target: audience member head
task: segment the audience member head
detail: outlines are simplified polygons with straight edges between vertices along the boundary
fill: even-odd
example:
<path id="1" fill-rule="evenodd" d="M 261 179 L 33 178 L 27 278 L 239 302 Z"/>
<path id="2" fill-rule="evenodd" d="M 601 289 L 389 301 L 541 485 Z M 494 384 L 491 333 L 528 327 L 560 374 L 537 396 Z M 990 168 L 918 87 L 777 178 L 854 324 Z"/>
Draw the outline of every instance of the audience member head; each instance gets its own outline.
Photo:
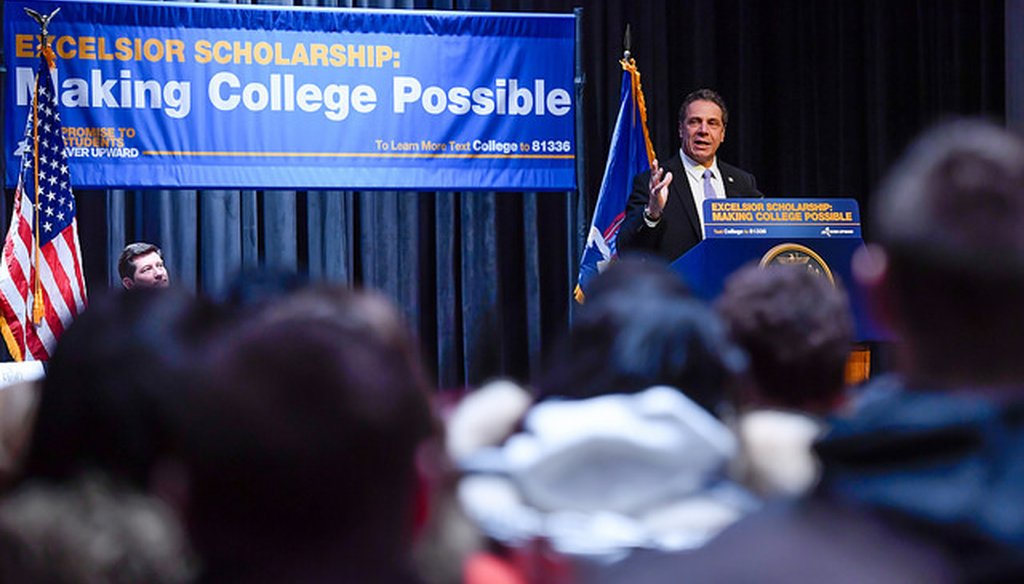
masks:
<path id="1" fill-rule="evenodd" d="M 223 298 L 223 302 L 226 306 L 237 314 L 244 314 L 259 310 L 275 302 L 290 293 L 297 291 L 309 284 L 308 278 L 293 271 L 283 270 L 261 266 L 241 271 L 230 283 Z"/>
<path id="2" fill-rule="evenodd" d="M 750 373 L 756 386 L 752 395 L 741 396 L 742 401 L 806 411 L 826 413 L 836 406 L 843 392 L 845 366 L 853 339 L 853 325 L 847 296 L 838 283 L 834 285 L 826 278 L 812 274 L 802 267 L 750 265 L 736 272 L 728 279 L 715 307 L 724 320 L 732 338 L 746 351 L 750 359 Z"/>
<path id="3" fill-rule="evenodd" d="M 699 301 L 689 298 L 684 286 L 670 283 L 669 278 L 675 278 L 665 265 L 655 262 L 641 264 L 624 262 L 610 267 L 594 281 L 588 300 L 578 311 L 567 339 L 554 354 L 547 374 L 538 385 L 542 397 L 586 398 L 615 393 L 634 393 L 655 385 L 668 385 L 678 388 L 694 401 L 715 412 L 724 398 L 728 384 L 746 367 L 743 355 L 728 338 L 718 317 Z M 632 278 L 619 277 L 619 270 L 628 271 Z M 606 280 L 615 285 L 604 285 Z"/>
<path id="4" fill-rule="evenodd" d="M 855 274 L 872 292 L 889 324 L 903 341 L 905 373 L 911 381 L 934 384 L 1019 385 L 1024 378 L 1024 361 L 1018 350 L 1024 341 L 1024 238 L 1024 144 L 1019 137 L 986 122 L 964 120 L 945 124 L 919 137 L 882 183 L 874 202 L 872 229 L 879 246 L 858 255 L 855 262 Z"/>
<path id="5" fill-rule="evenodd" d="M 124 289 L 138 288 L 157 288 L 169 286 L 169 278 L 160 248 L 151 243 L 137 242 L 128 245 L 124 248 L 118 260 L 118 270 Z"/>
<path id="6" fill-rule="evenodd" d="M 153 464 L 173 447 L 170 407 L 189 383 L 188 371 L 194 346 L 216 319 L 212 308 L 181 290 L 134 289 L 123 293 L 96 298 L 61 337 L 45 377 L 24 468 L 25 479 L 67 480 L 85 470 L 99 470 L 144 489 L 148 485 Z"/>
<path id="7" fill-rule="evenodd" d="M 670 270 L 662 260 L 653 256 L 631 256 L 618 259 L 588 285 L 587 302 L 600 300 L 605 294 L 660 294 L 668 297 L 681 298 L 691 297 L 689 288 L 681 278 Z"/>
<path id="8" fill-rule="evenodd" d="M 378 296 L 339 288 L 318 287 L 300 290 L 271 303 L 214 342 L 201 361 L 204 380 L 187 400 L 185 461 L 189 475 L 189 522 L 197 548 L 207 561 L 208 576 L 213 582 L 271 570 L 263 576 L 277 582 L 327 576 L 326 572 L 343 566 L 352 581 L 381 579 L 402 569 L 409 553 L 416 479 L 415 458 L 418 446 L 435 431 L 428 403 L 428 386 L 411 341 L 393 306 Z"/>

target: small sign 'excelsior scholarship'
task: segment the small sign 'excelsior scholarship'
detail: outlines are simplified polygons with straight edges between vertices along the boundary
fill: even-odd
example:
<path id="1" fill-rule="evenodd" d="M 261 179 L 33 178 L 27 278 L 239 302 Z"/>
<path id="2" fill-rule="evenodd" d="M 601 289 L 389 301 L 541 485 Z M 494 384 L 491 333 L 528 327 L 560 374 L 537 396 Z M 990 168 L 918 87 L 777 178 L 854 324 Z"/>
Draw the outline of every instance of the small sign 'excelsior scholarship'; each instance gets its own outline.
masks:
<path id="1" fill-rule="evenodd" d="M 855 199 L 730 199 L 705 200 L 704 216 L 709 218 L 705 226 L 705 238 L 754 237 L 775 238 L 861 238 L 861 228 L 858 205 Z"/>

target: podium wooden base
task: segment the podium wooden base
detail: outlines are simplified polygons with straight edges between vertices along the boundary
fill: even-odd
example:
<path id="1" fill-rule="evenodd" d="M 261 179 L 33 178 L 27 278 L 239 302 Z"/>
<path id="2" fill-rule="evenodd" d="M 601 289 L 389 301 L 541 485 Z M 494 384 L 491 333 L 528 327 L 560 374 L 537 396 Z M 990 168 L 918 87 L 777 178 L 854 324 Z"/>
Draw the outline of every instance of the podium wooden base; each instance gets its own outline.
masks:
<path id="1" fill-rule="evenodd" d="M 848 387 L 860 384 L 868 380 L 870 377 L 871 353 L 869 347 L 857 345 L 852 349 L 848 358 L 845 369 L 845 380 Z"/>

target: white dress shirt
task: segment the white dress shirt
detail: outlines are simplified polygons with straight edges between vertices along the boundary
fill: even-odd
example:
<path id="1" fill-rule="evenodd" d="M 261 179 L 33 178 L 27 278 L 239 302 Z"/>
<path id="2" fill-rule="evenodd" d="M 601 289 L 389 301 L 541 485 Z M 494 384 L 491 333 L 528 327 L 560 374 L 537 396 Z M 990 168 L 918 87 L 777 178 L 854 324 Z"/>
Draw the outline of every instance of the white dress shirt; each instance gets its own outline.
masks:
<path id="1" fill-rule="evenodd" d="M 703 213 L 703 204 L 705 200 L 703 176 L 706 167 L 688 157 L 680 148 L 680 155 L 686 173 L 686 177 L 689 182 L 690 189 L 697 211 L 700 223 L 700 237 L 704 238 L 705 219 Z M 711 184 L 718 198 L 726 198 L 725 188 L 721 173 L 718 166 L 716 157 L 709 168 L 712 172 Z"/>

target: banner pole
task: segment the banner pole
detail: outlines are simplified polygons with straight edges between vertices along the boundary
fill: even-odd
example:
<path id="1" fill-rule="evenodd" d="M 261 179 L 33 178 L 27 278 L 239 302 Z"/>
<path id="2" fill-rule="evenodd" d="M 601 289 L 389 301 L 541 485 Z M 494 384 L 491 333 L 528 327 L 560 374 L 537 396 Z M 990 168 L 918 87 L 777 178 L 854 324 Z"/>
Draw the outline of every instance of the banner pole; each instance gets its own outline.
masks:
<path id="1" fill-rule="evenodd" d="M 585 151 L 583 106 L 586 78 L 583 63 L 583 45 L 582 41 L 583 29 L 582 22 L 584 7 L 575 7 L 574 12 L 575 21 L 574 50 L 575 72 L 574 82 L 575 92 L 575 116 L 576 176 L 577 188 L 575 192 L 567 195 L 568 266 L 567 279 L 570 298 L 576 285 L 576 279 L 579 269 L 579 263 L 586 235 L 584 225 L 589 223 L 586 216 Z M 570 307 L 567 325 L 571 326 L 576 302 L 569 300 Z"/>
<path id="2" fill-rule="evenodd" d="M 2 156 L 0 156 L 0 180 L 2 182 L 4 197 L 0 198 L 0 217 L 6 217 L 6 191 L 7 177 L 6 172 L 7 166 L 6 161 L 10 146 L 6 141 L 6 96 L 6 79 L 7 71 L 5 66 L 6 60 L 3 43 L 0 43 L 0 89 L 0 109 L 0 148 L 2 148 Z M 0 5 L 0 23 L 4 22 L 5 5 Z M 6 232 L 6 225 L 3 225 L 4 232 Z"/>

